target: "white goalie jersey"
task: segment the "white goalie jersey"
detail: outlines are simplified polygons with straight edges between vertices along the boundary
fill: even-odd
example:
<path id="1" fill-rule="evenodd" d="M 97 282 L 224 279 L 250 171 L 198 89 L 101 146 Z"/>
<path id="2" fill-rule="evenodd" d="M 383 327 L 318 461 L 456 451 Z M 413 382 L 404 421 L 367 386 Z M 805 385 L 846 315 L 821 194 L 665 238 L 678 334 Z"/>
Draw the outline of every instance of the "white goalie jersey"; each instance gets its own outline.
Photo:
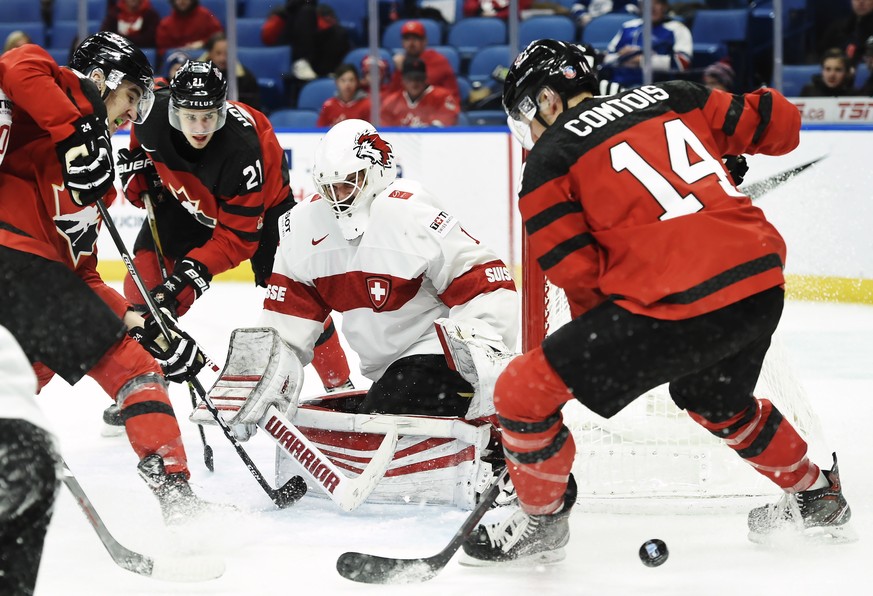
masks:
<path id="1" fill-rule="evenodd" d="M 504 263 L 464 229 L 458 220 L 439 206 L 434 197 L 416 182 L 399 178 L 373 200 L 367 231 L 354 241 L 345 240 L 330 205 L 317 194 L 310 197 L 280 218 L 280 242 L 260 324 L 277 329 L 281 337 L 297 352 L 304 365 L 311 361 L 313 346 L 331 309 L 343 314 L 342 333 L 360 358 L 362 375 L 377 380 L 389 365 L 400 358 L 418 354 L 443 354 L 433 321 L 442 317 L 470 324 L 482 333 L 502 338 L 506 346 L 516 347 L 518 330 L 518 300 L 514 283 Z"/>

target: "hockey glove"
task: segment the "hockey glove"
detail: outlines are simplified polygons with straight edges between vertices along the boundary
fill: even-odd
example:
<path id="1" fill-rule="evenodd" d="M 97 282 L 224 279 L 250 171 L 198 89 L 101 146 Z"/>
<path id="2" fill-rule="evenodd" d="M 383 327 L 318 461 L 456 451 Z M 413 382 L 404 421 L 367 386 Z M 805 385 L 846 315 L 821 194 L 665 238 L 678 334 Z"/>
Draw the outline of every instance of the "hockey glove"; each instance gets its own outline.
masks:
<path id="1" fill-rule="evenodd" d="M 92 114 L 78 119 L 74 124 L 75 132 L 66 139 L 57 144 L 56 148 L 62 171 L 64 183 L 75 203 L 81 206 L 93 204 L 105 195 L 113 185 L 115 174 L 108 129 L 105 123 L 96 115 Z"/>
<path id="2" fill-rule="evenodd" d="M 117 158 L 117 163 L 123 190 L 127 199 L 136 207 L 143 208 L 143 194 L 150 194 L 156 201 L 163 190 L 161 179 L 150 157 L 140 146 L 131 150 L 123 148 L 118 151 Z"/>
<path id="3" fill-rule="evenodd" d="M 160 306 L 178 308 L 179 303 L 177 299 L 181 292 L 187 288 L 192 288 L 196 299 L 200 297 L 209 287 L 212 276 L 203 264 L 193 259 L 186 257 L 177 263 L 172 274 L 161 284 L 155 287 L 151 292 L 156 303 Z"/>
<path id="4" fill-rule="evenodd" d="M 184 331 L 180 330 L 166 309 L 161 310 L 162 317 L 170 332 L 170 342 L 163 334 L 154 318 L 150 317 L 146 318 L 144 326 L 131 328 L 128 333 L 150 353 L 160 365 L 168 381 L 181 383 L 193 379 L 205 364 L 205 358 L 194 340 Z"/>
<path id="5" fill-rule="evenodd" d="M 728 170 L 735 186 L 740 186 L 744 179 L 745 174 L 747 173 L 749 168 L 746 160 L 743 155 L 738 155 L 736 156 L 725 156 L 724 161 L 725 166 Z"/>

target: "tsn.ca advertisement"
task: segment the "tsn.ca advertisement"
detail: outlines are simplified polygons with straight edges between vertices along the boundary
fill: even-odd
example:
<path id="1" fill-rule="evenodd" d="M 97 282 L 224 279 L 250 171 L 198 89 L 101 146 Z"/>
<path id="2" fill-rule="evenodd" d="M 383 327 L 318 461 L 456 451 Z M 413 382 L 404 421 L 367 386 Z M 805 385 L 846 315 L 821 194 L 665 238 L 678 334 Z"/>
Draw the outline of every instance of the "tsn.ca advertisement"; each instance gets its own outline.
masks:
<path id="1" fill-rule="evenodd" d="M 864 126 L 856 130 L 803 130 L 799 149 L 783 157 L 749 156 L 749 170 L 741 187 L 763 210 L 788 241 L 787 274 L 873 279 L 873 168 L 871 164 L 873 132 Z M 521 149 L 506 132 L 385 132 L 384 137 L 394 145 L 400 175 L 418 180 L 438 197 L 447 213 L 458 218 L 470 233 L 489 245 L 515 272 L 520 261 L 521 227 L 514 195 L 520 173 Z M 298 201 L 313 192 L 312 159 L 321 133 L 278 133 L 279 141 L 286 150 L 291 170 L 291 184 Z M 131 247 L 146 213 L 121 198 L 110 209 L 127 246 Z M 97 244 L 101 261 L 120 259 L 108 233 L 103 232 Z M 128 145 L 128 135 L 119 133 L 112 140 L 117 149 Z"/>

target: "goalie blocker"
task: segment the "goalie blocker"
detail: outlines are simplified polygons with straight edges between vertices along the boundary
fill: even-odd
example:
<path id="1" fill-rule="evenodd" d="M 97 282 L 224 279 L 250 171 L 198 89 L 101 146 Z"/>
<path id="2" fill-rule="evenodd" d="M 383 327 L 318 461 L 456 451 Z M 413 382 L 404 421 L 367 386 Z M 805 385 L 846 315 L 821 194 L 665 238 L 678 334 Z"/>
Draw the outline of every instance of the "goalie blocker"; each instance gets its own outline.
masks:
<path id="1" fill-rule="evenodd" d="M 475 505 L 481 492 L 488 487 L 502 464 L 502 457 L 495 463 L 486 460 L 493 455 L 493 426 L 486 419 L 468 420 L 414 416 L 353 414 L 365 391 L 339 393 L 298 405 L 298 399 L 303 377 L 302 365 L 296 355 L 272 328 L 238 329 L 233 332 L 226 365 L 209 394 L 220 414 L 241 440 L 249 439 L 258 425 L 277 443 L 276 472 L 278 481 L 302 474 L 312 489 L 309 494 L 329 497 L 344 510 L 352 510 L 365 500 L 375 503 L 451 504 L 468 509 Z M 202 404 L 191 414 L 190 421 L 205 424 L 216 424 Z"/>

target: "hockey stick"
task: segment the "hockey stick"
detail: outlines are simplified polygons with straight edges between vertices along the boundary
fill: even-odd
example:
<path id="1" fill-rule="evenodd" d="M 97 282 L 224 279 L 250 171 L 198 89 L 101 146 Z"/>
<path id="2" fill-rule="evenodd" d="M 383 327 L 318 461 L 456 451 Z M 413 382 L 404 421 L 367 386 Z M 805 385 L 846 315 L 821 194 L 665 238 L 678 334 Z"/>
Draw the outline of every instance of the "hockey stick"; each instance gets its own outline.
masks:
<path id="1" fill-rule="evenodd" d="M 343 553 L 337 560 L 336 567 L 339 574 L 345 578 L 362 583 L 378 584 L 397 583 L 417 583 L 429 580 L 441 572 L 495 501 L 508 475 L 508 466 L 501 473 L 485 493 L 446 547 L 434 556 L 410 559 L 393 558 L 354 552 Z"/>
<path id="2" fill-rule="evenodd" d="M 165 581 L 180 582 L 192 582 L 205 581 L 221 577 L 225 569 L 225 562 L 219 558 L 200 556 L 185 556 L 175 555 L 171 557 L 153 558 L 131 550 L 120 544 L 111 534 L 97 513 L 89 499 L 65 462 L 63 462 L 63 481 L 70 491 L 115 563 L 122 568 L 137 574 Z"/>
<path id="3" fill-rule="evenodd" d="M 300 499 L 306 493 L 306 484 L 302 477 L 294 476 L 285 484 L 278 488 L 271 487 L 221 416 L 196 377 L 191 382 L 199 396 L 255 479 L 275 504 L 281 508 L 286 507 Z M 146 288 L 103 200 L 98 198 L 96 206 L 137 288 L 144 299 L 148 309 L 165 338 L 171 338 L 170 331 L 150 293 Z"/>
<path id="4" fill-rule="evenodd" d="M 143 196 L 143 200 L 146 210 L 148 224 L 151 234 L 156 254 L 160 274 L 163 282 L 167 279 L 168 273 L 165 263 L 154 210 L 154 204 L 150 194 L 146 193 Z M 210 472 L 214 472 L 214 461 L 212 448 L 207 442 L 203 425 L 197 424 L 203 448 L 204 464 Z M 192 405 L 192 409 L 197 407 L 197 401 L 192 383 L 189 381 L 187 384 Z"/>
<path id="5" fill-rule="evenodd" d="M 297 462 L 308 477 L 322 488 L 327 495 L 343 510 L 351 511 L 363 503 L 376 487 L 392 462 L 398 439 L 397 428 L 392 426 L 385 429 L 386 435 L 382 443 L 364 470 L 354 479 L 345 476 L 333 462 L 275 407 L 271 405 L 259 421 L 258 426 L 271 436 L 278 446 Z"/>

